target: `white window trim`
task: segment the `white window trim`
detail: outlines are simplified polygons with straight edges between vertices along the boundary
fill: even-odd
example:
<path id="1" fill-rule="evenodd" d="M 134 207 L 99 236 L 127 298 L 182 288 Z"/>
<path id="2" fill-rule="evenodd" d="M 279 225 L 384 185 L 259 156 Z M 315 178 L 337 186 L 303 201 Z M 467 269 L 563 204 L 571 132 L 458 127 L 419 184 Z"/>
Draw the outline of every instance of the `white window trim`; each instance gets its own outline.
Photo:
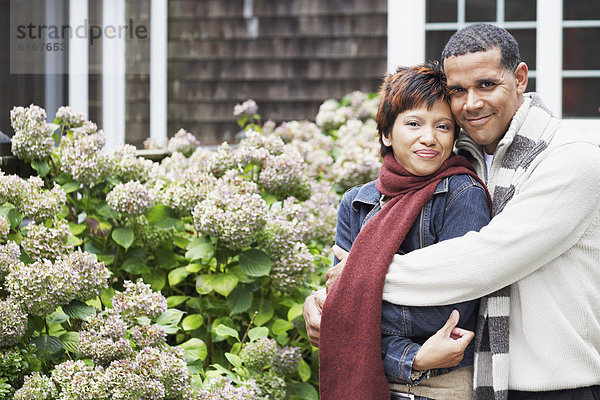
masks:
<path id="1" fill-rule="evenodd" d="M 167 33 L 168 13 L 167 0 L 151 0 L 151 6 L 150 59 L 150 138 L 156 143 L 161 144 L 166 144 L 167 138 L 167 58 L 167 50 L 168 40 Z"/>
<path id="2" fill-rule="evenodd" d="M 82 112 L 89 118 L 89 85 L 88 81 L 89 75 L 88 67 L 89 59 L 88 44 L 86 38 L 80 38 L 75 35 L 69 39 L 68 66 L 68 98 L 67 102 L 75 112 Z M 76 26 L 83 25 L 88 18 L 88 1 L 69 1 L 69 24 L 74 30 Z"/>
<path id="3" fill-rule="evenodd" d="M 537 22 L 500 21 L 504 18 L 504 0 L 497 0 L 497 24 L 506 29 L 522 28 L 536 28 L 536 71 L 530 71 L 529 78 L 536 78 L 536 90 L 547 105 L 558 117 L 562 117 L 562 77 L 600 77 L 600 71 L 562 71 L 562 27 L 597 27 L 600 21 L 562 21 L 563 0 L 537 0 Z M 398 65 L 414 65 L 425 61 L 425 30 L 444 30 L 459 29 L 465 26 L 464 15 L 465 0 L 458 0 L 458 22 L 430 24 L 426 23 L 426 0 L 388 0 L 388 57 L 387 70 L 392 73 Z M 563 125 L 575 130 L 595 135 L 600 138 L 600 118 L 574 119 L 563 119 Z"/>
<path id="4" fill-rule="evenodd" d="M 110 150 L 125 143 L 125 74 L 126 70 L 125 53 L 126 45 L 124 37 L 117 35 L 111 38 L 103 34 L 102 44 L 102 128 L 106 135 L 105 149 Z M 103 2 L 103 29 L 110 25 L 115 27 L 125 24 L 125 0 L 112 0 Z"/>

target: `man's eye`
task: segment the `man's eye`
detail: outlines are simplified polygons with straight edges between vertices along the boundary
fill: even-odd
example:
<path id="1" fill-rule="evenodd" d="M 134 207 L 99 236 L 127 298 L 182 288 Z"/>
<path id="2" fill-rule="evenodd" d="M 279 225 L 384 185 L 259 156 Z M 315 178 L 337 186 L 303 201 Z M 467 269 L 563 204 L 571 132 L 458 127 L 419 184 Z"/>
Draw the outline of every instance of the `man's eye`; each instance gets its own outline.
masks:
<path id="1" fill-rule="evenodd" d="M 493 82 L 483 82 L 481 85 L 482 88 L 489 88 L 495 86 L 495 83 Z"/>

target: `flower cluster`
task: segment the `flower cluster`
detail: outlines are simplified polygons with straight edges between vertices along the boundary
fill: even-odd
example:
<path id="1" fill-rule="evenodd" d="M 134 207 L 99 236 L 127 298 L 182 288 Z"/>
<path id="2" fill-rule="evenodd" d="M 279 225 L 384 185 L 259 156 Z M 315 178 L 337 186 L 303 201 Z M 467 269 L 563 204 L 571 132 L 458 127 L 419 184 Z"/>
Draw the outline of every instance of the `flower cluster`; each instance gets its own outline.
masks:
<path id="1" fill-rule="evenodd" d="M 51 378 L 34 371 L 31 375 L 25 377 L 25 380 L 23 386 L 15 392 L 14 400 L 39 400 L 54 399 L 59 394 Z"/>
<path id="2" fill-rule="evenodd" d="M 6 217 L 2 216 L 0 216 L 0 239 L 5 239 L 8 235 L 10 231 L 11 225 L 10 227 L 10 223 Z"/>
<path id="3" fill-rule="evenodd" d="M 277 343 L 272 339 L 264 337 L 245 345 L 240 354 L 242 360 L 247 367 L 254 370 L 259 371 L 272 366 L 273 360 L 277 351 Z"/>
<path id="4" fill-rule="evenodd" d="M 114 310 L 121 315 L 124 321 L 131 323 L 138 317 L 146 316 L 151 319 L 155 319 L 167 309 L 167 302 L 160 292 L 153 292 L 149 285 L 145 284 L 140 280 L 135 283 L 128 281 L 124 282 L 125 291 L 116 293 L 112 300 Z"/>
<path id="5" fill-rule="evenodd" d="M 241 249 L 248 246 L 254 241 L 265 225 L 268 209 L 266 203 L 257 192 L 256 184 L 236 178 L 235 173 L 226 175 L 218 180 L 213 189 L 207 194 L 205 199 L 199 202 L 195 207 L 192 213 L 195 226 L 198 231 L 219 239 L 224 246 L 231 249 Z"/>
<path id="6" fill-rule="evenodd" d="M 269 157 L 264 161 L 258 180 L 259 184 L 268 191 L 281 197 L 295 196 L 300 199 L 306 199 L 310 194 L 310 189 L 307 179 L 304 175 L 304 160 L 298 151 L 291 147 L 287 147 L 282 154 Z"/>
<path id="7" fill-rule="evenodd" d="M 161 243 L 167 242 L 171 240 L 173 236 L 173 229 L 163 230 L 159 229 L 151 225 L 143 214 L 139 216 L 126 219 L 124 223 L 125 226 L 131 228 L 134 233 L 134 241 L 133 246 L 143 247 L 149 249 L 155 249 L 159 247 Z"/>
<path id="8" fill-rule="evenodd" d="M 144 347 L 148 347 L 157 346 L 161 344 L 166 342 L 166 333 L 164 329 L 161 325 L 155 324 L 151 324 L 147 325 L 138 325 L 133 327 L 131 332 L 133 341 L 136 346 L 140 348 Z"/>
<path id="9" fill-rule="evenodd" d="M 60 260 L 54 263 L 46 259 L 26 265 L 24 264 L 18 268 L 13 270 L 7 275 L 5 283 L 6 288 L 10 293 L 12 298 L 22 304 L 29 314 L 37 316 L 44 316 L 54 311 L 56 307 L 63 304 L 67 304 L 74 298 L 77 291 L 77 274 L 65 263 Z"/>
<path id="10" fill-rule="evenodd" d="M 0 174 L 0 202 L 10 202 L 27 217 L 37 222 L 42 222 L 60 212 L 66 203 L 66 195 L 60 186 L 56 185 L 50 190 L 45 190 L 43 180 L 36 176 L 24 180 L 16 175 L 7 175 Z"/>
<path id="11" fill-rule="evenodd" d="M 135 146 L 125 144 L 118 147 L 113 151 L 107 154 L 109 166 L 108 175 L 123 182 L 138 180 L 141 182 L 145 182 L 149 180 L 153 177 L 158 174 L 158 164 L 152 161 L 136 155 L 136 150 Z"/>
<path id="12" fill-rule="evenodd" d="M 67 127 L 78 127 L 82 125 L 86 120 L 86 116 L 82 113 L 75 113 L 70 106 L 61 106 L 57 111 L 55 117 L 61 121 L 59 122 Z"/>
<path id="13" fill-rule="evenodd" d="M 53 262 L 47 259 L 42 259 L 31 264 L 20 263 L 11 269 L 5 279 L 5 288 L 10 293 L 10 297 L 23 306 L 29 314 L 37 316 L 44 316 L 54 311 L 57 306 L 67 304 L 74 299 L 86 301 L 99 294 L 100 290 L 107 287 L 107 279 L 109 274 L 103 263 L 95 262 L 92 255 L 88 253 L 74 253 L 62 257 Z"/>
<path id="14" fill-rule="evenodd" d="M 288 398 L 287 393 L 287 385 L 284 379 L 271 370 L 260 374 L 256 373 L 250 375 L 255 379 L 256 384 L 260 390 L 261 394 L 261 398 L 272 400 L 284 400 Z"/>
<path id="15" fill-rule="evenodd" d="M 58 214 L 62 209 L 66 203 L 66 194 L 59 185 L 55 185 L 51 190 L 43 190 L 43 182 L 39 177 L 35 176 L 27 180 L 20 197 L 20 203 L 18 207 L 22 210 L 24 215 L 37 222 L 42 222 Z"/>
<path id="16" fill-rule="evenodd" d="M 9 241 L 5 244 L 0 246 L 0 280 L 2 280 L 8 273 L 17 268 L 23 263 L 20 260 L 20 256 L 21 254 L 19 245 L 13 241 Z"/>
<path id="17" fill-rule="evenodd" d="M 126 216 L 137 216 L 146 212 L 153 206 L 153 200 L 150 195 L 147 188 L 138 181 L 130 181 L 124 184 L 120 183 L 113 188 L 113 190 L 106 195 L 106 200 L 109 206 L 114 210 L 121 213 Z"/>
<path id="18" fill-rule="evenodd" d="M 86 320 L 80 333 L 79 346 L 79 352 L 91 357 L 96 364 L 106 364 L 116 359 L 120 359 L 133 354 L 133 349 L 131 343 L 126 336 L 127 332 L 127 325 L 118 313 L 110 312 L 103 312 L 103 313 L 90 317 Z"/>
<path id="19" fill-rule="evenodd" d="M 99 295 L 102 290 L 108 287 L 108 280 L 110 273 L 103 262 L 99 262 L 94 255 L 88 252 L 83 252 L 75 251 L 64 257 L 64 261 L 68 264 L 76 275 L 77 288 L 75 298 L 82 301 L 86 301 Z"/>
<path id="20" fill-rule="evenodd" d="M 354 119 L 349 121 L 339 129 L 338 133 L 339 137 L 335 145 L 340 147 L 340 151 L 332 168 L 333 170 L 334 181 L 341 186 L 343 190 L 358 184 L 364 183 L 377 178 L 381 164 L 379 153 L 379 145 L 376 125 L 374 120 L 369 120 L 363 123 L 359 120 Z"/>
<path id="21" fill-rule="evenodd" d="M 256 400 L 260 398 L 261 392 L 255 381 L 251 379 L 241 383 L 237 387 L 233 385 L 232 381 L 228 378 L 222 376 L 206 380 L 203 389 L 199 394 L 198 400 Z"/>
<path id="22" fill-rule="evenodd" d="M 304 238 L 305 242 L 315 241 L 319 243 L 333 243 L 337 221 L 337 211 L 340 200 L 339 196 L 333 189 L 333 185 L 326 181 L 319 182 L 311 182 L 311 197 L 302 203 L 302 211 L 297 218 L 312 228 L 306 234 Z"/>
<path id="23" fill-rule="evenodd" d="M 0 299 L 0 348 L 14 345 L 18 343 L 21 337 L 25 334 L 27 323 L 27 315 L 22 309 L 20 304 L 10 299 L 4 300 Z"/>
<path id="24" fill-rule="evenodd" d="M 301 348 L 292 346 L 286 346 L 281 348 L 275 353 L 273 361 L 273 368 L 276 373 L 283 376 L 290 376 L 296 373 L 302 356 Z"/>
<path id="25" fill-rule="evenodd" d="M 304 243 L 296 242 L 290 249 L 273 260 L 273 266 L 271 270 L 271 277 L 273 287 L 281 291 L 290 293 L 301 285 L 305 281 L 306 277 L 314 271 L 314 258 L 307 247 Z"/>
<path id="26" fill-rule="evenodd" d="M 379 104 L 378 96 L 372 97 L 360 91 L 355 91 L 348 95 L 340 102 L 330 99 L 321 104 L 319 111 L 315 119 L 318 126 L 324 130 L 329 132 L 339 128 L 346 123 L 347 120 L 354 119 L 364 120 L 369 119 L 373 119 L 376 115 Z"/>
<path id="27" fill-rule="evenodd" d="M 52 380 L 60 391 L 60 400 L 86 400 L 109 399 L 109 392 L 103 367 L 93 367 L 86 365 L 83 361 L 79 360 L 75 361 L 70 360 L 56 366 L 51 375 Z"/>
<path id="28" fill-rule="evenodd" d="M 110 160 L 110 156 L 105 152 L 101 151 L 106 141 L 106 137 L 102 130 L 98 131 L 96 125 L 87 121 L 81 127 L 73 129 L 73 138 L 63 137 L 59 147 L 59 155 L 62 171 L 70 175 L 77 181 L 90 186 L 94 185 L 104 180 L 108 173 L 111 165 Z"/>
<path id="29" fill-rule="evenodd" d="M 253 115 L 257 113 L 258 111 L 258 107 L 255 101 L 251 99 L 249 99 L 240 104 L 239 103 L 234 106 L 233 115 L 236 116 Z"/>
<path id="30" fill-rule="evenodd" d="M 11 111 L 11 124 L 15 132 L 11 140 L 13 154 L 19 158 L 28 161 L 42 160 L 50 156 L 55 144 L 53 137 L 53 131 L 50 126 L 46 123 L 46 112 L 41 108 L 32 104 L 28 108 L 20 107 L 14 107 Z"/>
<path id="31" fill-rule="evenodd" d="M 167 145 L 167 150 L 172 153 L 179 152 L 186 156 L 191 155 L 200 144 L 200 143 L 194 135 L 184 129 L 180 129 L 173 137 L 168 140 Z"/>
<path id="32" fill-rule="evenodd" d="M 37 260 L 46 259 L 51 260 L 55 260 L 71 251 L 73 247 L 68 241 L 71 236 L 71 232 L 67 223 L 64 220 L 54 219 L 54 228 L 39 224 L 32 223 L 27 226 L 27 236 L 23 238 L 21 245 L 23 249 L 32 259 Z"/>

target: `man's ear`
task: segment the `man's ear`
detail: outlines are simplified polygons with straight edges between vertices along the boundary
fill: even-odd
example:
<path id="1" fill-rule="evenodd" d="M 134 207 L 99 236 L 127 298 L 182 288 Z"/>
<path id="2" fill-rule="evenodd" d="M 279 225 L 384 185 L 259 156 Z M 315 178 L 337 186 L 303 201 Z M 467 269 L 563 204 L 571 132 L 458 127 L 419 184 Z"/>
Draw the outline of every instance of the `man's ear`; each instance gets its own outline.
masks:
<path id="1" fill-rule="evenodd" d="M 528 80 L 528 68 L 525 62 L 520 62 L 514 71 L 513 75 L 515 79 L 517 91 L 518 95 L 522 95 L 525 91 L 527 86 Z"/>

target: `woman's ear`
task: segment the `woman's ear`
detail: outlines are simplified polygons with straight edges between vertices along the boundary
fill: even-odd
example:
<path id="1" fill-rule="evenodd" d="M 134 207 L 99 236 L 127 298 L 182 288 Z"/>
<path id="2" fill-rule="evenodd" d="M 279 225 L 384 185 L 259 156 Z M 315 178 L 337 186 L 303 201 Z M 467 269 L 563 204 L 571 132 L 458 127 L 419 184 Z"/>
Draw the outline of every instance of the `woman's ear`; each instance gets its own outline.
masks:
<path id="1" fill-rule="evenodd" d="M 388 137 L 384 135 L 382 135 L 382 144 L 383 142 L 384 146 L 389 147 L 391 146 L 391 139 Z"/>

